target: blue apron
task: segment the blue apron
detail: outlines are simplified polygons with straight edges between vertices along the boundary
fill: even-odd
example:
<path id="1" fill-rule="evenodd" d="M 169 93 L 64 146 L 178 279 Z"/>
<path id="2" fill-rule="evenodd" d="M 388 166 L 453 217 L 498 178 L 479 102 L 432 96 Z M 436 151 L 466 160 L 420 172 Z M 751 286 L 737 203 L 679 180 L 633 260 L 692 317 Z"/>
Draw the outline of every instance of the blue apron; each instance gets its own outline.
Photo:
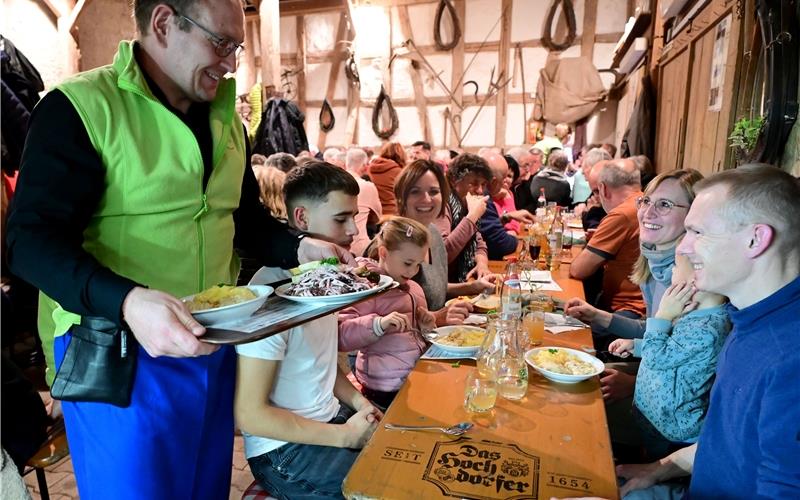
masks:
<path id="1" fill-rule="evenodd" d="M 79 493 L 82 500 L 108 499 L 125 500 L 225 499 L 229 498 L 233 445 L 233 404 L 236 356 L 234 349 L 224 346 L 212 355 L 190 358 L 151 357 L 140 347 L 131 404 L 128 408 L 120 408 L 109 404 L 88 402 L 62 402 L 68 440 Z M 72 335 L 68 333 L 55 339 L 56 366 L 60 366 Z"/>

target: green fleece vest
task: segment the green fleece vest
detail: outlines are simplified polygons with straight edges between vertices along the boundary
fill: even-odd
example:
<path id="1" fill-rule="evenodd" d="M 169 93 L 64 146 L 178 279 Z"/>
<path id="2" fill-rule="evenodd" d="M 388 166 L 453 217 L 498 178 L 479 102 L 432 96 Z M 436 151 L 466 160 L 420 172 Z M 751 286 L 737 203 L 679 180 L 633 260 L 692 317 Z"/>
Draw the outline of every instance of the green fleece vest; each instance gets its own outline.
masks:
<path id="1" fill-rule="evenodd" d="M 196 293 L 215 284 L 235 282 L 239 264 L 233 250 L 234 224 L 232 214 L 239 204 L 245 164 L 245 139 L 242 125 L 235 111 L 235 83 L 233 79 L 221 80 L 216 98 L 211 104 L 209 117 L 213 143 L 213 172 L 204 192 L 203 187 L 204 166 L 199 146 L 191 130 L 153 95 L 134 57 L 134 42 L 122 41 L 112 64 L 76 75 L 57 86 L 69 99 L 77 111 L 106 169 L 104 194 L 84 234 L 84 249 L 112 271 L 153 289 L 165 291 L 178 297 Z M 52 312 L 51 335 L 62 335 L 81 318 L 48 299 L 40 302 L 40 319 L 48 309 Z"/>

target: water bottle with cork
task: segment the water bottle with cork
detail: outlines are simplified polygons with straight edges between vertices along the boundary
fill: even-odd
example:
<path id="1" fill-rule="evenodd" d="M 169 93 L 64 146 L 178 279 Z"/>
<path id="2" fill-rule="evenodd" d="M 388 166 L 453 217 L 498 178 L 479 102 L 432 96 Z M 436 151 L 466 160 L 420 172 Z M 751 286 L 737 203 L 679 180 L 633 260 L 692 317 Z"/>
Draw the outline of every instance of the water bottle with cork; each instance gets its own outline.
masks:
<path id="1" fill-rule="evenodd" d="M 516 257 L 509 257 L 505 275 L 503 279 L 503 285 L 501 293 L 501 311 L 503 315 L 509 318 L 519 318 L 522 310 L 522 293 L 520 275 L 520 266 Z"/>

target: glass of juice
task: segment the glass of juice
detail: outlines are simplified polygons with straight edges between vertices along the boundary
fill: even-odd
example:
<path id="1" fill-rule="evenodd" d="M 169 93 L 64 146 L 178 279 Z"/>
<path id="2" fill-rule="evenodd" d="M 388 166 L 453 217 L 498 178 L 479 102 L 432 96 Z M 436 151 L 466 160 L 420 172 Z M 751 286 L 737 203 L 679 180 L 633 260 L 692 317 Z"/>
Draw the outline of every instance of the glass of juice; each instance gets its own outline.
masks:
<path id="1" fill-rule="evenodd" d="M 487 412 L 493 409 L 495 405 L 497 396 L 497 383 L 494 378 L 481 377 L 476 369 L 468 374 L 465 389 L 464 407 L 468 412 L 482 413 Z"/>
<path id="2" fill-rule="evenodd" d="M 534 302 L 524 308 L 523 312 L 522 331 L 527 344 L 524 348 L 525 349 L 535 346 L 541 345 L 543 341 L 544 327 L 544 312 L 542 303 Z"/>

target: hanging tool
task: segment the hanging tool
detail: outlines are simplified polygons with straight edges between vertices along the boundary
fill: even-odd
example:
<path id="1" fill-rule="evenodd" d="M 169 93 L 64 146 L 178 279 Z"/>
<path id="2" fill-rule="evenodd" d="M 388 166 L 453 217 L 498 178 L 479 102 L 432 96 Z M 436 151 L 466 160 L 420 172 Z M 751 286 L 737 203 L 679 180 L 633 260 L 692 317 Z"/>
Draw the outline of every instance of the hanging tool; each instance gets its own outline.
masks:
<path id="1" fill-rule="evenodd" d="M 491 98 L 495 97 L 499 92 L 503 88 L 511 81 L 510 77 L 504 80 L 503 80 L 505 72 L 500 72 L 496 81 L 494 79 L 494 73 L 495 69 L 493 66 L 490 76 L 489 90 L 481 102 L 479 107 L 468 126 L 459 139 L 459 148 L 462 144 L 463 140 L 468 134 L 482 110 Z"/>

